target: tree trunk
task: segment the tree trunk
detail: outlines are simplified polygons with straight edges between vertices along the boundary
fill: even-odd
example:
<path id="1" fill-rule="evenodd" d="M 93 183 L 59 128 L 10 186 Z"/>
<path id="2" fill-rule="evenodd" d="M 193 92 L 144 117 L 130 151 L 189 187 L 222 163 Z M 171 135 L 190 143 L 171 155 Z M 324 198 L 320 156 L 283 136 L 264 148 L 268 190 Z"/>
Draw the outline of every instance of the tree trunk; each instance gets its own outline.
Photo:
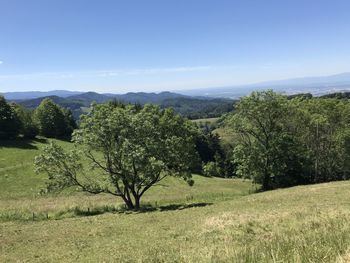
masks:
<path id="1" fill-rule="evenodd" d="M 268 157 L 266 157 L 265 162 L 264 172 L 262 186 L 263 190 L 269 190 L 271 189 L 270 182 L 270 175 L 268 170 L 269 164 L 270 163 Z"/>
<path id="2" fill-rule="evenodd" d="M 140 207 L 140 196 L 136 195 L 138 196 L 135 196 L 135 209 L 139 209 Z"/>
<path id="3" fill-rule="evenodd" d="M 125 196 L 122 196 L 122 198 L 124 202 L 128 209 L 130 209 L 130 210 L 135 208 L 135 207 L 131 199 L 129 199 Z"/>
<path id="4" fill-rule="evenodd" d="M 265 174 L 263 179 L 263 183 L 262 188 L 263 186 L 263 190 L 270 190 L 270 182 L 269 182 L 270 180 L 269 175 Z"/>
<path id="5" fill-rule="evenodd" d="M 263 190 L 269 190 L 271 189 L 270 180 L 270 175 L 267 168 L 265 166 L 262 185 Z"/>
<path id="6" fill-rule="evenodd" d="M 140 207 L 140 202 L 141 196 L 139 195 L 134 195 L 134 203 L 130 195 L 127 196 L 121 196 L 124 202 L 128 209 L 132 210 L 134 209 L 138 210 Z"/>

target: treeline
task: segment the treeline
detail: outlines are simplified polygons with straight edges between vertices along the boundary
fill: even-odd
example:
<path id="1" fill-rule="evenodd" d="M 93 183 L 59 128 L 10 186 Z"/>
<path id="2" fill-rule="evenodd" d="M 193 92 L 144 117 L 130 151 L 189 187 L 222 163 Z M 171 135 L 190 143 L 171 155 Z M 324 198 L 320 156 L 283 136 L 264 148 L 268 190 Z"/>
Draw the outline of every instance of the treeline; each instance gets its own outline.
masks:
<path id="1" fill-rule="evenodd" d="M 39 135 L 55 138 L 69 138 L 76 127 L 76 124 L 73 118 L 70 110 L 61 107 L 54 103 L 49 99 L 44 99 L 34 111 L 27 109 L 20 105 L 15 103 L 9 103 L 0 95 L 0 139 L 13 139 L 20 136 L 27 139 L 32 139 Z"/>
<path id="2" fill-rule="evenodd" d="M 349 99 L 345 96 L 332 98 L 305 96 L 288 97 L 269 91 L 262 92 L 253 92 L 250 96 L 244 97 L 235 105 L 235 111 L 227 114 L 224 120 L 225 128 L 232 131 L 232 143 L 224 144 L 213 130 L 216 126 L 210 127 L 206 125 L 201 128 L 197 126 L 197 132 L 192 134 L 197 154 L 190 171 L 211 176 L 230 177 L 234 176 L 250 178 L 255 182 L 262 185 L 263 190 L 296 185 L 325 182 L 336 180 L 350 179 L 350 106 Z M 21 136 L 28 138 L 33 138 L 37 135 L 59 138 L 70 137 L 76 125 L 70 111 L 59 106 L 48 99 L 43 100 L 33 112 L 13 103 L 7 103 L 4 98 L 0 97 L 0 139 L 9 139 Z M 107 103 L 111 109 L 119 109 L 124 110 L 131 107 L 134 111 L 139 112 L 146 106 L 138 105 L 129 105 L 116 101 Z M 163 110 L 157 109 L 160 115 Z"/>
<path id="3" fill-rule="evenodd" d="M 201 174 L 208 176 L 227 177 L 235 177 L 235 167 L 232 161 L 233 149 L 231 145 L 222 143 L 222 142 L 218 134 L 214 132 L 216 125 L 208 125 L 202 126 L 199 122 L 196 126 L 200 128 L 195 139 L 195 146 L 199 157 L 199 161 L 193 170 L 193 172 Z"/>
<path id="4" fill-rule="evenodd" d="M 265 190 L 302 184 L 317 183 L 339 180 L 350 179 L 350 104 L 348 99 L 320 98 L 314 98 L 303 96 L 289 99 L 285 96 L 277 94 L 272 91 L 254 92 L 249 96 L 243 98 L 235 105 L 235 113 L 230 115 L 226 121 L 227 125 L 232 128 L 235 136 L 233 155 L 232 161 L 235 166 L 235 172 L 237 176 L 249 178 L 262 185 L 262 189 Z"/>
<path id="5" fill-rule="evenodd" d="M 173 109 L 163 109 L 155 105 L 126 105 L 117 101 L 92 105 L 90 113 L 81 117 L 80 127 L 73 134 L 73 143 L 77 146 L 70 150 L 65 149 L 54 143 L 47 146 L 42 154 L 36 157 L 35 162 L 36 171 L 47 173 L 49 180 L 47 191 L 60 191 L 69 187 L 93 194 L 105 193 L 121 198 L 128 209 L 139 209 L 143 194 L 167 176 L 176 176 L 184 179 L 189 185 L 193 185 L 192 174 L 198 172 L 210 176 L 236 176 L 250 178 L 265 190 L 302 184 L 325 182 L 350 178 L 350 106 L 348 100 L 297 97 L 292 99 L 270 91 L 254 92 L 249 96 L 243 98 L 235 105 L 235 112 L 227 115 L 225 124 L 234 131 L 232 146 L 226 146 L 221 143 L 219 137 L 212 130 L 202 130 L 192 122 L 175 113 Z M 38 108 L 34 113 L 34 119 L 39 118 L 41 110 L 47 112 L 49 105 L 43 105 L 42 109 Z M 56 108 L 49 112 L 56 114 Z M 91 174 L 91 168 L 97 171 Z"/>
<path id="6" fill-rule="evenodd" d="M 168 108 L 172 108 L 178 113 L 187 118 L 192 119 L 197 119 L 219 117 L 226 113 L 234 111 L 234 101 L 229 99 L 218 98 L 212 99 L 214 98 L 205 98 L 205 99 L 185 97 L 178 97 L 180 98 L 175 98 L 163 100 L 159 104 L 162 109 Z"/>
<path id="7" fill-rule="evenodd" d="M 46 97 L 62 107 L 67 108 L 71 110 L 76 120 L 79 120 L 80 115 L 85 113 L 81 110 L 85 107 L 88 108 L 93 102 L 100 103 L 106 103 L 112 101 L 119 101 L 124 104 L 135 103 L 143 105 L 150 103 L 159 105 L 161 109 L 172 108 L 178 113 L 185 117 L 192 119 L 218 117 L 225 113 L 233 111 L 233 107 L 234 101 L 229 99 L 217 98 L 203 98 L 179 96 L 175 94 L 176 97 L 171 97 L 171 93 L 160 94 L 134 93 L 117 97 L 108 96 L 91 92 L 90 92 L 66 98 L 55 96 Z M 29 109 L 36 109 L 45 98 L 42 97 L 33 99 L 18 101 L 19 104 Z"/>

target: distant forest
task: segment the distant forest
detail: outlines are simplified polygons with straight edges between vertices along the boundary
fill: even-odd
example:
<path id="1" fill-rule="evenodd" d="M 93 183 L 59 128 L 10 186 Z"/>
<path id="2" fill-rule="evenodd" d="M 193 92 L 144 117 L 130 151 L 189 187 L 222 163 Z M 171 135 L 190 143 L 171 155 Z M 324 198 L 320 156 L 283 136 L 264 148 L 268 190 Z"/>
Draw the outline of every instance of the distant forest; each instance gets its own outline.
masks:
<path id="1" fill-rule="evenodd" d="M 49 96 L 25 100 L 15 100 L 15 102 L 25 107 L 25 108 L 33 110 L 38 107 L 43 100 L 47 98 L 62 107 L 69 109 L 72 113 L 74 117 L 77 121 L 82 113 L 90 106 L 92 102 L 101 103 L 112 101 L 124 103 L 138 104 L 143 105 L 149 103 L 159 105 L 162 109 L 171 107 L 178 113 L 185 117 L 192 119 L 218 117 L 225 113 L 233 111 L 234 100 L 221 98 L 194 97 L 186 96 L 180 94 L 168 92 L 163 92 L 158 94 L 154 93 L 129 93 L 122 95 L 110 95 L 100 94 L 93 92 L 88 92 L 82 94 L 70 96 L 65 98 L 57 96 Z"/>
<path id="2" fill-rule="evenodd" d="M 39 135 L 50 138 L 61 138 L 70 139 L 74 130 L 83 126 L 89 127 L 95 124 L 96 132 L 100 132 L 99 123 L 103 123 L 110 118 L 110 123 L 119 122 L 125 117 L 124 124 L 131 122 L 127 119 L 137 115 L 137 122 L 130 132 L 135 128 L 138 134 L 145 129 L 151 129 L 151 126 L 143 127 L 145 118 L 153 118 L 157 115 L 167 121 L 169 116 L 176 122 L 180 121 L 176 135 L 181 140 L 187 137 L 182 131 L 186 128 L 193 139 L 198 158 L 191 158 L 191 172 L 202 173 L 209 176 L 238 177 L 249 178 L 261 185 L 263 190 L 296 185 L 350 179 L 350 112 L 349 101 L 350 93 L 337 93 L 315 98 L 310 94 L 302 94 L 287 96 L 270 91 L 256 92 L 237 101 L 222 99 L 209 99 L 180 96 L 174 98 L 174 94 L 162 94 L 160 98 L 151 96 L 153 103 L 142 104 L 137 101 L 121 102 L 111 96 L 104 104 L 100 94 L 86 93 L 68 98 L 41 98 L 13 103 L 9 103 L 0 95 L 0 139 L 14 139 L 21 136 L 30 139 Z M 201 125 L 201 121 L 191 122 L 175 113 L 180 114 L 188 118 L 204 118 L 222 116 L 217 122 L 220 128 L 231 134 L 228 144 L 214 130 L 217 126 Z M 82 111 L 84 107 L 89 114 L 84 116 L 78 124 L 74 119 L 71 109 Z M 96 100 L 98 105 L 88 108 Z M 173 149 L 178 148 L 174 140 Z M 101 135 L 95 136 L 99 142 Z M 97 120 L 91 119 L 94 113 Z M 135 134 L 135 139 L 140 140 L 139 136 Z M 109 115 L 115 113 L 114 119 Z M 109 130 L 108 122 L 105 130 Z M 173 132 L 173 128 L 168 131 Z"/>

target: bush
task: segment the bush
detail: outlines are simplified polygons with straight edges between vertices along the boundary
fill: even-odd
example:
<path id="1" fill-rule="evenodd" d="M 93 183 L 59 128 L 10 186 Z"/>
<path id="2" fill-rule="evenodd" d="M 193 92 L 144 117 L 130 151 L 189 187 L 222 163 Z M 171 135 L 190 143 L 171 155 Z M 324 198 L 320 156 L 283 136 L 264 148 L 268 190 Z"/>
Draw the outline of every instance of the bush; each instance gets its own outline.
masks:
<path id="1" fill-rule="evenodd" d="M 219 166 L 216 162 L 209 162 L 203 166 L 203 169 L 204 175 L 209 176 L 214 176 L 218 177 L 221 176 L 221 170 Z"/>

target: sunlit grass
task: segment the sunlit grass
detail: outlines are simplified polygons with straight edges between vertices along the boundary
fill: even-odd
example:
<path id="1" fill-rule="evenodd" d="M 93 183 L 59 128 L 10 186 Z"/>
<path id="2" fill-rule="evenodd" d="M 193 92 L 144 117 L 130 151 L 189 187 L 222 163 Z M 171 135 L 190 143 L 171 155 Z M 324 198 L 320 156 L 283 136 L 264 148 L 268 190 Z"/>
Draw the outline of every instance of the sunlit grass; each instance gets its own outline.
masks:
<path id="1" fill-rule="evenodd" d="M 254 188 L 249 181 L 194 176 L 195 184 L 192 188 L 177 178 L 169 178 L 148 192 L 143 201 L 143 211 L 125 211 L 120 200 L 108 195 L 90 195 L 71 191 L 57 195 L 42 196 L 36 193 L 45 183 L 45 177 L 32 172 L 32 159 L 44 144 L 36 141 L 38 149 L 0 148 L 0 158 L 7 158 L 1 168 L 6 170 L 7 178 L 3 178 L 3 170 L 1 170 L 0 219 L 0 262 L 205 262 L 336 262 L 340 263 L 349 262 L 350 256 L 350 185 L 349 181 L 297 187 L 261 193 L 252 193 Z M 24 166 L 14 167 L 16 160 L 15 155 L 23 158 Z M 69 143 L 59 142 L 66 147 L 70 147 Z M 17 194 L 11 191 L 22 191 Z"/>
<path id="2" fill-rule="evenodd" d="M 49 218 L 56 219 L 64 217 L 76 216 L 72 211 L 102 210 L 108 208 L 107 211 L 123 209 L 123 203 L 121 199 L 107 194 L 93 195 L 74 191 L 74 189 L 70 189 L 57 194 L 41 194 L 47 180 L 45 174 L 35 174 L 33 165 L 34 159 L 49 142 L 43 140 L 30 141 L 3 142 L 0 154 L 2 161 L 0 181 L 0 221 L 21 220 L 30 220 L 34 217 L 37 221 Z M 249 181 L 203 177 L 194 174 L 195 185 L 191 187 L 181 179 L 169 177 L 162 181 L 147 192 L 142 200 L 142 205 L 155 207 L 173 204 L 178 204 L 198 202 L 208 202 L 231 199 L 235 196 L 243 195 L 247 194 L 254 189 Z M 67 149 L 73 147 L 71 143 L 62 141 L 54 140 L 57 143 Z"/>

